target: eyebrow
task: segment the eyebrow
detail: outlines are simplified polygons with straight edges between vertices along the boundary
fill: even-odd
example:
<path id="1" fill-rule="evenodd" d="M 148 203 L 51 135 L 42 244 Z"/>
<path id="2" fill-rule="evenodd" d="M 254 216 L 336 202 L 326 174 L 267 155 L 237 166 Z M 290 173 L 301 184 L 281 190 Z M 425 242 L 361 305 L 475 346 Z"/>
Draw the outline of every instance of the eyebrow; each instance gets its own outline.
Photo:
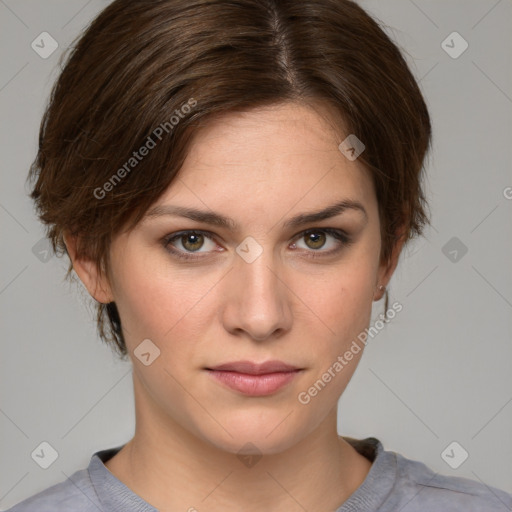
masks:
<path id="1" fill-rule="evenodd" d="M 145 218 L 155 218 L 163 216 L 178 216 L 187 218 L 196 221 L 228 229 L 237 230 L 239 226 L 233 219 L 211 211 L 203 211 L 192 208 L 173 205 L 162 205 L 152 208 L 145 216 Z M 283 223 L 283 227 L 289 228 L 293 228 L 310 223 L 317 222 L 337 216 L 349 210 L 360 211 L 368 221 L 368 215 L 365 208 L 359 201 L 348 199 L 344 199 L 320 210 L 298 214 Z"/>

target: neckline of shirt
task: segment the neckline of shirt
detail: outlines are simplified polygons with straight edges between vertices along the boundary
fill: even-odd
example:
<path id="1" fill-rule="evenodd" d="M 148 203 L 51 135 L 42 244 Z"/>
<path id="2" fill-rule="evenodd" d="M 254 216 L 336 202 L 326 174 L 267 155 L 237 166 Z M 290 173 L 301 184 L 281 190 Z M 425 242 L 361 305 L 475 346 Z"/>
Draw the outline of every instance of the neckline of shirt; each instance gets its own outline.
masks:
<path id="1" fill-rule="evenodd" d="M 380 441 L 373 437 L 358 439 L 344 437 L 359 453 L 371 461 L 372 465 L 365 479 L 355 492 L 338 508 L 335 512 L 373 512 L 381 506 L 392 489 L 397 477 L 397 465 L 396 454 L 384 450 Z M 110 472 L 104 463 L 120 451 L 124 445 L 99 451 L 93 454 L 88 468 L 88 472 L 93 486 L 101 502 L 105 509 L 114 512 L 158 512 L 158 510 L 141 498 Z"/>

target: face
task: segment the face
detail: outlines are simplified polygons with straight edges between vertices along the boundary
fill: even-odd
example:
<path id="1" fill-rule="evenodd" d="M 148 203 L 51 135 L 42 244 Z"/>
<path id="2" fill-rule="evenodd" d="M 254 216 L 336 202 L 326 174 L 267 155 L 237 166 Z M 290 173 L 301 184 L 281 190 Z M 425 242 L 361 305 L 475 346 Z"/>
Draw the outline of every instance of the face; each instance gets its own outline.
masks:
<path id="1" fill-rule="evenodd" d="M 389 276 L 379 262 L 381 243 L 377 200 L 370 176 L 357 161 L 348 161 L 337 146 L 347 135 L 332 130 L 325 111 L 291 103 L 241 114 L 231 114 L 209 124 L 198 133 L 178 177 L 134 230 L 116 236 L 111 247 L 111 279 L 108 286 L 118 307 L 134 369 L 135 386 L 148 420 L 173 430 L 183 429 L 223 450 L 234 453 L 250 440 L 262 453 L 278 453 L 305 438 L 323 422 L 336 405 L 361 357 L 362 349 L 314 396 L 307 392 L 348 349 L 370 322 L 371 309 L 378 284 L 386 284 Z M 265 385 L 279 380 L 256 378 L 253 394 L 233 388 L 206 368 L 240 360 L 258 363 L 276 359 L 301 370 L 282 378 L 286 383 L 273 391 Z M 147 367 L 133 355 L 140 343 L 148 338 L 161 354 Z M 343 202 L 345 207 L 310 220 L 303 217 Z M 176 208 L 197 210 L 211 216 L 185 215 Z M 219 217 L 232 220 L 221 223 Z"/>

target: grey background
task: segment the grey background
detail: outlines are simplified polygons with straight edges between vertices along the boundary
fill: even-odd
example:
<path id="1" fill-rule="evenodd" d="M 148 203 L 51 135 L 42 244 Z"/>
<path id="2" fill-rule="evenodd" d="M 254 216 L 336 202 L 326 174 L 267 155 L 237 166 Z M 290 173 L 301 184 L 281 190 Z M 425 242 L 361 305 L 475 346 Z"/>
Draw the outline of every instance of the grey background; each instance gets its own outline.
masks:
<path id="1" fill-rule="evenodd" d="M 339 433 L 356 437 L 377 436 L 386 448 L 423 462 L 439 473 L 468 477 L 512 492 L 512 273 L 511 200 L 504 196 L 512 185 L 511 158 L 512 122 L 511 47 L 512 0 L 365 0 L 360 3 L 387 25 L 390 35 L 405 49 L 428 102 L 434 123 L 434 148 L 428 163 L 427 193 L 431 204 L 433 228 L 406 250 L 390 285 L 391 299 L 403 303 L 403 311 L 369 343 L 359 368 L 340 402 Z M 36 219 L 24 185 L 28 168 L 36 153 L 39 123 L 52 82 L 57 75 L 58 56 L 108 1 L 0 0 L 1 74 L 0 78 L 1 138 L 2 147 L 0 209 L 1 232 L 0 299 L 1 316 L 0 506 L 4 509 L 86 467 L 93 452 L 125 443 L 135 432 L 130 363 L 119 363 L 109 349 L 97 340 L 94 322 L 83 287 L 63 283 L 66 261 L 52 257 L 45 263 L 39 244 L 44 231 Z M 59 458 L 46 470 L 36 464 L 30 454 L 44 440 L 57 450 Z M 458 469 L 451 469 L 440 455 L 452 441 L 457 441 L 470 455 Z M 40 58 L 30 44 L 44 30 L 59 42 L 59 48 L 47 59 Z M 441 42 L 455 30 L 470 44 L 462 55 L 454 60 L 442 49 Z M 456 262 L 450 260 L 446 244 L 454 237 L 469 250 L 465 255 L 459 250 Z M 375 305 L 374 318 L 384 310 L 382 301 Z"/>

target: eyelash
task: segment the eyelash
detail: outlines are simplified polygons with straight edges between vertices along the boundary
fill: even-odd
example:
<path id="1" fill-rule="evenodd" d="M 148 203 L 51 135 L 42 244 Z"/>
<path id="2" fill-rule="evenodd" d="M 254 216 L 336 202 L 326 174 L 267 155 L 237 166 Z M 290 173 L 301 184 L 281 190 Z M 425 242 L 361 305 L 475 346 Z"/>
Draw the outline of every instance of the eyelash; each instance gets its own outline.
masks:
<path id="1" fill-rule="evenodd" d="M 340 246 L 329 251 L 313 250 L 306 251 L 312 253 L 306 257 L 314 259 L 319 258 L 328 257 L 338 253 L 345 247 L 347 247 L 352 243 L 352 239 L 342 230 L 331 228 L 311 228 L 296 235 L 293 241 L 297 241 L 308 234 L 315 233 L 325 233 L 332 236 L 336 239 L 341 242 Z M 199 260 L 204 259 L 204 256 L 198 256 L 172 248 L 171 242 L 187 234 L 200 234 L 213 241 L 215 241 L 213 236 L 209 232 L 200 230 L 187 230 L 167 235 L 162 241 L 165 250 L 180 259 L 187 260 Z"/>

